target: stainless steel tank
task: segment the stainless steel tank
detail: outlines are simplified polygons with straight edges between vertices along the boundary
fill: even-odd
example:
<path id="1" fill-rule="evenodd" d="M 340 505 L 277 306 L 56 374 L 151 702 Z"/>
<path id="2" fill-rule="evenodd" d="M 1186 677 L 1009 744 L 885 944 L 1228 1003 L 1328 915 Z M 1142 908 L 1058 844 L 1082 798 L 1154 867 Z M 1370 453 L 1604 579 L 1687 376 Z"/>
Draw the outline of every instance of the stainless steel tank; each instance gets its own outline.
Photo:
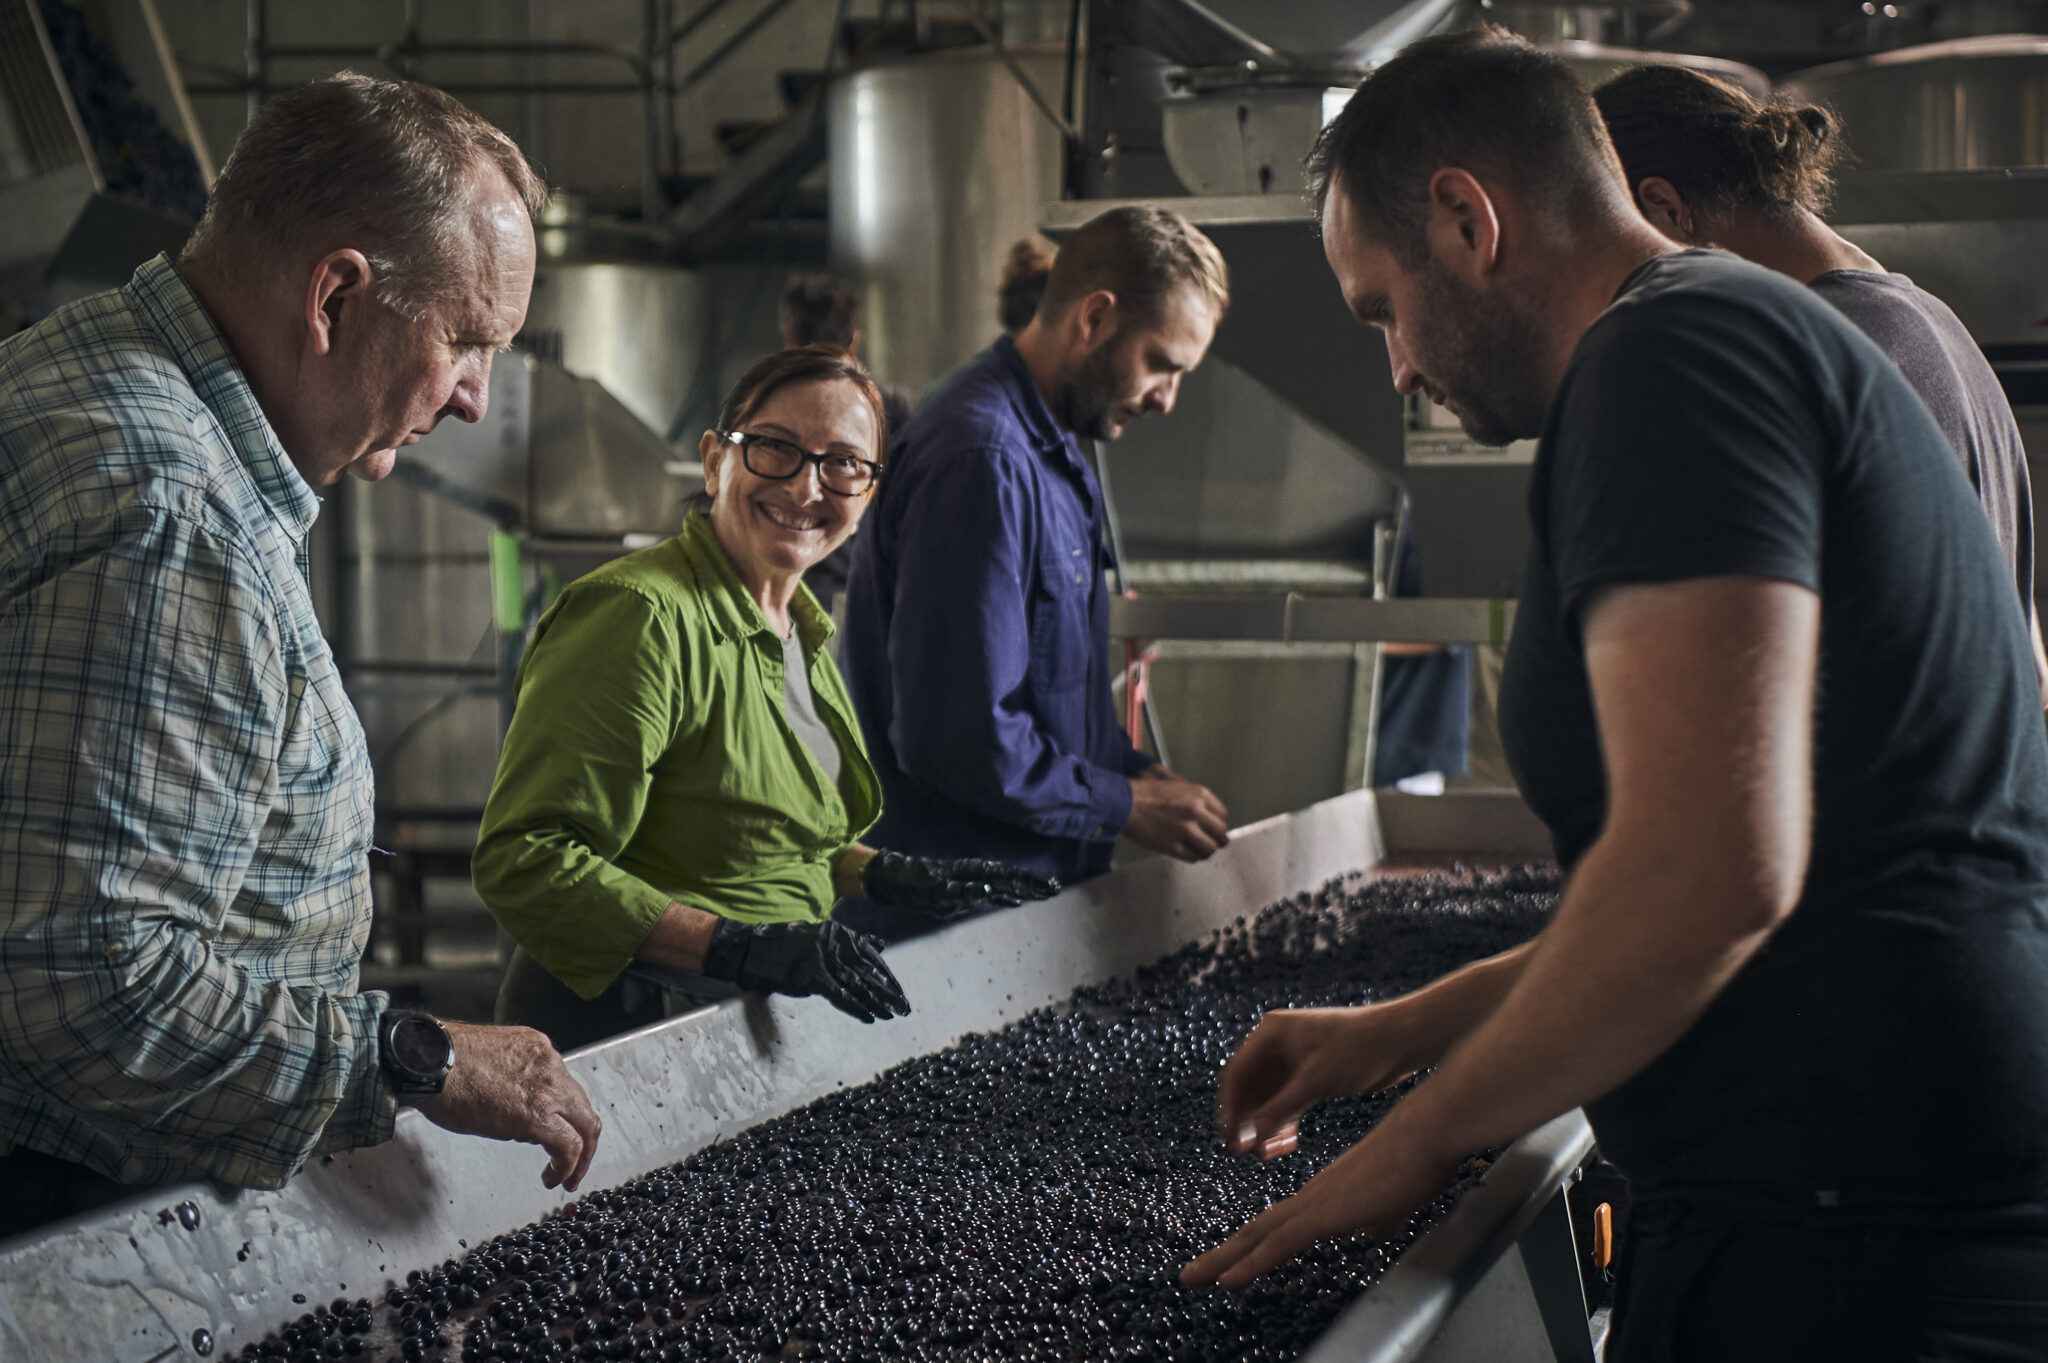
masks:
<path id="1" fill-rule="evenodd" d="M 1062 134 L 1035 104 L 1010 69 L 987 47 L 922 55 L 863 68 L 836 81 L 829 95 L 831 258 L 835 269 L 858 281 L 863 300 L 864 356 L 877 374 L 919 391 L 999 335 L 995 291 L 1004 254 L 1013 241 L 1036 232 L 1042 204 L 1060 197 Z M 1064 81 L 1064 49 L 1047 44 L 1008 49 L 1022 75 L 1057 107 Z"/>
<path id="2" fill-rule="evenodd" d="M 1787 92 L 1833 105 L 1843 118 L 1859 171 L 1959 171 L 2048 166 L 2048 36 L 2016 34 L 1969 38 L 1890 51 L 1798 72 L 1783 83 Z"/>
<path id="3" fill-rule="evenodd" d="M 699 272 L 664 265 L 552 261 L 539 268 L 520 344 L 531 353 L 557 362 L 576 376 L 596 380 L 649 429 L 665 433 L 697 383 L 699 365 L 712 348 L 713 309 L 711 283 Z"/>
<path id="4" fill-rule="evenodd" d="M 1365 74 L 1366 66 L 1265 67 L 1249 62 L 1237 68 L 1188 69 L 1169 73 L 1170 96 L 1161 102 L 1163 140 L 1170 166 L 1189 192 L 1196 195 L 1299 194 L 1304 188 L 1303 163 L 1321 128 L 1334 117 Z M 1769 93 L 1770 79 L 1754 67 L 1714 57 L 1616 47 L 1575 40 L 1545 44 L 1590 87 L 1632 67 L 1647 64 L 1679 66 L 1724 78 L 1758 96 Z"/>
<path id="5" fill-rule="evenodd" d="M 1770 79 L 1757 68 L 1726 59 L 1703 55 L 1612 46 L 1575 39 L 1545 44 L 1548 50 L 1565 61 L 1587 86 L 1595 86 L 1626 70 L 1643 65 L 1674 66 L 1696 71 L 1726 80 L 1759 97 L 1769 94 Z"/>
<path id="6" fill-rule="evenodd" d="M 1175 94 L 1161 103 L 1162 135 L 1169 164 L 1188 191 L 1194 195 L 1299 194 L 1303 188 L 1303 162 L 1318 133 L 1345 101 L 1361 77 L 1356 70 L 1333 69 L 1317 71 L 1282 71 L 1251 80 L 1246 72 L 1182 71 L 1168 77 Z"/>

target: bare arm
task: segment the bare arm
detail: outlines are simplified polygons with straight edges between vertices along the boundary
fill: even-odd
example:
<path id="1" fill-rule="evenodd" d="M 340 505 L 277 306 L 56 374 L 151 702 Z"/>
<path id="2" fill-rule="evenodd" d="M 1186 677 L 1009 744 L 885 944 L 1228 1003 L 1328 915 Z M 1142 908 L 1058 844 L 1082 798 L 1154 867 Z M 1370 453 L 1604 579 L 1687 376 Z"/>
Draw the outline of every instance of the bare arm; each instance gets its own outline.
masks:
<path id="1" fill-rule="evenodd" d="M 1609 824 L 1580 863 L 1552 924 L 1537 941 L 1505 999 L 1389 1117 L 1293 1198 L 1276 1205 L 1187 1269 L 1186 1279 L 1239 1286 L 1328 1234 L 1388 1229 L 1432 1193 L 1464 1154 L 1513 1137 L 1620 1084 L 1673 1043 L 1794 909 L 1805 876 L 1811 829 L 1812 712 L 1819 640 L 1819 600 L 1804 587 L 1753 578 L 1717 578 L 1609 590 L 1588 607 L 1584 637 L 1609 786 Z"/>
<path id="2" fill-rule="evenodd" d="M 636 959 L 650 963 L 688 971 L 698 971 L 701 967 L 719 918 L 708 911 L 671 901 L 636 951 Z"/>
<path id="3" fill-rule="evenodd" d="M 635 958 L 653 964 L 691 971 L 700 970 L 719 916 L 703 909 L 671 901 L 640 946 Z M 833 888 L 837 898 L 857 898 L 863 894 L 859 872 L 875 854 L 875 850 L 857 842 L 841 853 L 833 868 Z"/>
<path id="4" fill-rule="evenodd" d="M 834 894 L 841 899 L 862 898 L 865 892 L 861 877 L 862 870 L 876 854 L 876 849 L 856 842 L 841 853 L 833 869 Z"/>

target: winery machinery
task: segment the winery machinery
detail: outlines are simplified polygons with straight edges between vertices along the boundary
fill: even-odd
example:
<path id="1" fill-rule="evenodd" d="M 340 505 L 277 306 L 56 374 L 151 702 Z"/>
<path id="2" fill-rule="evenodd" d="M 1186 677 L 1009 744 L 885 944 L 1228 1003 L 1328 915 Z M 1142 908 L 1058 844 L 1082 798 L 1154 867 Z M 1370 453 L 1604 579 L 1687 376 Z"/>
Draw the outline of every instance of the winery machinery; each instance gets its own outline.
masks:
<path id="1" fill-rule="evenodd" d="M 615 1185 L 907 1060 L 1065 998 L 1075 987 L 1126 973 L 1263 906 L 1357 871 L 1396 875 L 1452 848 L 1473 861 L 1522 861 L 1545 853 L 1542 832 L 1515 799 L 1475 795 L 1425 799 L 1357 792 L 1241 830 L 1227 849 L 1198 867 L 1145 859 L 1032 908 L 971 921 L 891 950 L 890 961 L 919 1007 L 906 1019 L 872 1027 L 850 1026 L 823 1001 L 747 996 L 579 1051 L 568 1062 L 604 1120 L 603 1141 L 587 1187 Z M 279 1192 L 234 1191 L 207 1184 L 157 1188 L 0 1245 L 0 1360 L 101 1359 L 116 1363 L 166 1363 L 245 1345 L 300 1313 L 307 1299 L 381 1294 L 390 1283 L 547 1214 L 571 1199 L 541 1187 L 535 1148 L 451 1135 L 406 1112 L 391 1143 L 314 1163 Z M 1590 1130 L 1575 1112 L 1513 1144 L 1448 1215 L 1347 1311 L 1307 1356 L 1313 1360 L 1591 1360 L 1587 1313 L 1562 1194 L 1590 1149 Z"/>

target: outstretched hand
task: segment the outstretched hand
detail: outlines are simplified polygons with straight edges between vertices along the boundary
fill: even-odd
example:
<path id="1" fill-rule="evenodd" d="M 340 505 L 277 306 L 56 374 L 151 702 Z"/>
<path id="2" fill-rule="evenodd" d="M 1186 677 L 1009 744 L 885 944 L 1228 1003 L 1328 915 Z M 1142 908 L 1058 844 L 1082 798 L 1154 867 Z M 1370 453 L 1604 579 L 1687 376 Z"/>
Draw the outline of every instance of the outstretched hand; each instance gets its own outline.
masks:
<path id="1" fill-rule="evenodd" d="M 1400 1009 L 1386 1004 L 1364 1007 L 1289 1009 L 1269 1011 L 1227 1062 L 1219 1080 L 1218 1115 L 1223 1137 L 1230 1150 L 1273 1158 L 1295 1149 L 1300 1117 L 1321 1100 L 1372 1092 L 1392 1086 L 1420 1066 L 1405 1055 Z"/>
<path id="2" fill-rule="evenodd" d="M 1271 1206 L 1215 1248 L 1185 1266 L 1180 1281 L 1189 1285 L 1216 1283 L 1231 1289 L 1242 1287 L 1322 1239 L 1361 1232 L 1386 1240 L 1401 1228 L 1410 1214 L 1436 1194 L 1457 1167 L 1457 1159 L 1404 1153 L 1375 1134 L 1369 1134 L 1313 1178 L 1297 1194 Z"/>
<path id="3" fill-rule="evenodd" d="M 700 970 L 707 976 L 736 983 L 747 990 L 777 993 L 792 997 L 821 996 L 848 1015 L 869 1023 L 910 1013 L 910 1004 L 894 974 L 883 961 L 879 940 L 836 921 L 745 924 L 721 918 L 715 927 Z"/>
<path id="4" fill-rule="evenodd" d="M 1206 788 L 1156 764 L 1130 781 L 1132 806 L 1122 833 L 1137 844 L 1187 862 L 1201 862 L 1229 843 L 1228 812 L 1222 801 Z"/>
<path id="5" fill-rule="evenodd" d="M 1010 864 L 977 858 L 945 859 L 924 857 L 889 851 L 877 851 L 860 870 L 863 895 L 877 905 L 922 911 L 947 919 L 983 906 L 1008 908 L 1057 895 L 1062 887 L 1058 880 Z"/>

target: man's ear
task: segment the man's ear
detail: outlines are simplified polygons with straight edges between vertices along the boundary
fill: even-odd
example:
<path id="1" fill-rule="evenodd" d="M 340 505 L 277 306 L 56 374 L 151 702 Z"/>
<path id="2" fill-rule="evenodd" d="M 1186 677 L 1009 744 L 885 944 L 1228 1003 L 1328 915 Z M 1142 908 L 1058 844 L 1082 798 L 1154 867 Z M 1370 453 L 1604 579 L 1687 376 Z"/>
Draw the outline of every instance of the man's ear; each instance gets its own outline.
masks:
<path id="1" fill-rule="evenodd" d="M 374 302 L 370 294 L 373 272 L 362 251 L 342 249 L 329 253 L 314 264 L 305 290 L 303 319 L 307 340 L 315 354 L 326 355 L 333 349 L 339 329 L 367 315 L 367 306 Z"/>
<path id="2" fill-rule="evenodd" d="M 1098 289 L 1087 294 L 1074 305 L 1070 315 L 1070 325 L 1074 328 L 1075 336 L 1085 347 L 1092 348 L 1115 333 L 1119 319 L 1118 299 L 1115 293 L 1106 289 Z"/>
<path id="3" fill-rule="evenodd" d="M 1500 269 L 1504 244 L 1500 208 L 1492 192 L 1467 170 L 1447 167 L 1436 172 L 1429 184 L 1429 214 L 1427 236 L 1435 258 L 1466 282 L 1475 284 Z"/>
<path id="4" fill-rule="evenodd" d="M 1664 235 L 1682 244 L 1691 244 L 1697 241 L 1695 218 L 1684 197 L 1670 181 L 1661 177 L 1646 177 L 1636 188 L 1637 203 L 1645 218 Z"/>

